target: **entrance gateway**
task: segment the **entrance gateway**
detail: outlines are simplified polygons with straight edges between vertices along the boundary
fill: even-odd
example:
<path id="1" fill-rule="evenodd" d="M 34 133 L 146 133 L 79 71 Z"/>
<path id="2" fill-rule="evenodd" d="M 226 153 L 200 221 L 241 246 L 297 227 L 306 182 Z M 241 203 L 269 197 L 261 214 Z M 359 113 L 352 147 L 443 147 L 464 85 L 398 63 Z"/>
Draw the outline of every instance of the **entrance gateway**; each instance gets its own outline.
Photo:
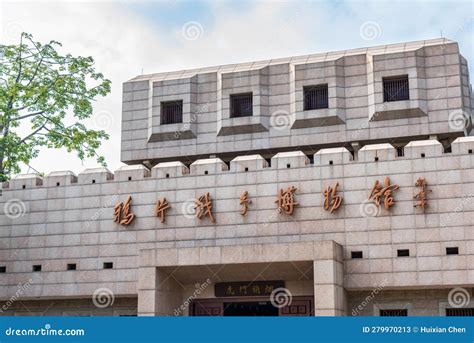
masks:
<path id="1" fill-rule="evenodd" d="M 168 248 L 145 249 L 140 251 L 140 261 L 138 291 L 138 315 L 222 316 L 321 316 L 344 315 L 346 306 L 343 284 L 342 246 L 333 241 L 310 241 L 306 242 L 285 242 L 277 243 L 228 245 L 208 247 Z"/>
<path id="2" fill-rule="evenodd" d="M 293 297 L 286 287 L 284 281 L 249 281 L 247 282 L 221 282 L 215 284 L 214 289 L 216 298 L 210 299 L 198 299 L 193 302 L 190 313 L 191 316 L 309 316 L 314 315 L 312 297 L 303 296 Z"/>

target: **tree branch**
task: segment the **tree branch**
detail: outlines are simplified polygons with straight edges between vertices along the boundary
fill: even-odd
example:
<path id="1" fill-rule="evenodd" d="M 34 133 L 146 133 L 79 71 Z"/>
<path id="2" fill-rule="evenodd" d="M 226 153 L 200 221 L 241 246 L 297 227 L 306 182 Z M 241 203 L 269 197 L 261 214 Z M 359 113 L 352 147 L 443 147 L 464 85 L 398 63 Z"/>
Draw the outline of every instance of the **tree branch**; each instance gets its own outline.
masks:
<path id="1" fill-rule="evenodd" d="M 44 113 L 46 111 L 37 111 L 39 112 L 35 112 L 24 115 L 17 118 L 14 119 L 16 120 L 20 120 L 33 116 L 39 115 Z"/>
<path id="2" fill-rule="evenodd" d="M 46 124 L 47 123 L 43 123 L 41 126 L 27 136 L 22 139 L 19 143 L 20 144 L 24 143 L 25 141 L 35 135 L 44 128 L 45 128 Z"/>

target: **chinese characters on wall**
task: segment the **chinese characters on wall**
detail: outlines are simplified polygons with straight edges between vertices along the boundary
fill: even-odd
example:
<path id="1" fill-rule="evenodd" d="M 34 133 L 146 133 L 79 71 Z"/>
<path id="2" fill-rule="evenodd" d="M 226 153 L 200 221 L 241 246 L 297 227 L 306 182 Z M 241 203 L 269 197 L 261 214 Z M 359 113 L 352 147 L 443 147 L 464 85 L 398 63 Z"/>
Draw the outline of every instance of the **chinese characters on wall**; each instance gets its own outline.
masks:
<path id="1" fill-rule="evenodd" d="M 396 184 L 392 184 L 389 177 L 385 177 L 382 185 L 379 180 L 375 180 L 374 184 L 367 199 L 374 202 L 379 207 L 383 205 L 387 211 L 395 204 L 395 193 L 400 187 Z M 287 188 L 279 190 L 275 201 L 279 213 L 292 216 L 299 203 L 296 198 L 297 189 L 294 185 Z M 213 212 L 213 201 L 208 191 L 194 200 L 195 217 L 200 220 L 206 218 L 215 224 L 216 222 Z M 339 182 L 334 184 L 327 186 L 322 193 L 323 199 L 323 209 L 331 213 L 337 211 L 341 206 L 343 202 L 343 196 L 338 193 Z M 126 226 L 134 220 L 135 216 L 131 209 L 132 196 L 128 196 L 125 202 L 117 203 L 114 208 L 114 222 Z M 425 178 L 419 177 L 414 186 L 418 188 L 418 192 L 413 196 L 415 208 L 420 208 L 424 211 L 428 204 L 428 194 L 432 192 L 429 188 Z M 155 216 L 159 218 L 161 223 L 165 223 L 167 211 L 171 206 L 165 197 L 157 200 L 155 207 Z M 239 212 L 241 216 L 246 216 L 249 210 L 249 206 L 252 202 L 249 198 L 249 191 L 244 191 L 240 195 L 238 202 L 240 208 Z"/>

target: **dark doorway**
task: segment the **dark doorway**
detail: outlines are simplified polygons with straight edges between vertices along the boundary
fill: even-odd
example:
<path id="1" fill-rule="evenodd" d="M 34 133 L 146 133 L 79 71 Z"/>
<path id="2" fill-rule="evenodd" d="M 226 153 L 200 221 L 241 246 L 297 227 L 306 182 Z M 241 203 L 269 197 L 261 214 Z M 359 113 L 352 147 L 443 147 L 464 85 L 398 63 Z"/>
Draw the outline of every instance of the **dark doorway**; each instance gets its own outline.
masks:
<path id="1" fill-rule="evenodd" d="M 278 308 L 273 306 L 270 301 L 264 301 L 262 302 L 232 302 L 224 303 L 224 316 L 278 316 L 279 314 Z"/>

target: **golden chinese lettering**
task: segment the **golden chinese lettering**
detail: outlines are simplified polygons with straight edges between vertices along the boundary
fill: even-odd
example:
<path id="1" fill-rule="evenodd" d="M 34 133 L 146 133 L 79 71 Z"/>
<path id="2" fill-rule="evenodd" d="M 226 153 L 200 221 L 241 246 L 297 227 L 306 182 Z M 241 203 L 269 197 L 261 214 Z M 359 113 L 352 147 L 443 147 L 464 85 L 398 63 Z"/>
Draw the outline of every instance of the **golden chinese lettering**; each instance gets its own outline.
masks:
<path id="1" fill-rule="evenodd" d="M 165 221 L 166 210 L 170 208 L 171 207 L 167 201 L 166 198 L 163 198 L 163 200 L 158 200 L 155 206 L 155 214 L 160 218 L 160 222 L 162 223 L 166 222 Z"/>
<path id="2" fill-rule="evenodd" d="M 255 295 L 259 295 L 261 294 L 260 287 L 259 285 L 253 285 L 252 288 L 252 294 Z"/>
<path id="3" fill-rule="evenodd" d="M 232 286 L 229 285 L 226 290 L 226 295 L 235 295 L 235 292 Z"/>
<path id="4" fill-rule="evenodd" d="M 425 179 L 426 178 L 418 178 L 418 179 L 415 184 L 416 187 L 420 187 L 421 189 L 416 195 L 415 193 L 414 199 L 418 199 L 418 203 L 415 204 L 414 207 L 419 207 L 423 209 L 424 210 L 428 205 L 427 198 L 427 194 L 433 191 L 428 189 L 427 188 L 427 183 Z"/>
<path id="5" fill-rule="evenodd" d="M 374 200 L 379 207 L 383 198 L 384 205 L 385 209 L 389 209 L 394 203 L 393 192 L 398 189 L 399 189 L 399 185 L 391 185 L 389 177 L 385 177 L 384 182 L 384 186 L 381 185 L 378 180 L 376 180 L 373 187 L 370 195 L 368 200 Z"/>
<path id="6" fill-rule="evenodd" d="M 300 204 L 299 203 L 295 201 L 295 193 L 297 189 L 293 186 L 286 188 L 286 190 L 280 189 L 277 200 L 274 202 L 278 204 L 278 209 L 280 213 L 283 211 L 288 215 L 292 215 L 295 207 Z"/>
<path id="7" fill-rule="evenodd" d="M 324 209 L 328 211 L 328 209 L 331 213 L 336 210 L 341 206 L 343 200 L 341 195 L 336 195 L 338 186 L 340 186 L 338 182 L 334 187 L 328 186 L 326 190 L 324 190 Z"/>
<path id="8" fill-rule="evenodd" d="M 248 199 L 248 193 L 249 192 L 245 191 L 240 195 L 240 201 L 239 203 L 242 207 L 242 211 L 241 209 L 240 213 L 242 216 L 246 216 L 248 210 L 248 206 L 251 202 L 252 201 Z"/>
<path id="9" fill-rule="evenodd" d="M 212 200 L 208 192 L 202 196 L 195 200 L 195 202 L 196 206 L 194 207 L 197 211 L 196 215 L 198 219 L 202 219 L 202 217 L 208 215 L 212 223 L 216 223 L 212 213 Z"/>
<path id="10" fill-rule="evenodd" d="M 131 213 L 130 210 L 131 200 L 132 200 L 131 196 L 128 196 L 127 200 L 125 202 L 121 202 L 115 205 L 114 210 L 114 222 L 127 226 L 128 225 L 132 222 L 135 217 L 135 214 Z"/>

